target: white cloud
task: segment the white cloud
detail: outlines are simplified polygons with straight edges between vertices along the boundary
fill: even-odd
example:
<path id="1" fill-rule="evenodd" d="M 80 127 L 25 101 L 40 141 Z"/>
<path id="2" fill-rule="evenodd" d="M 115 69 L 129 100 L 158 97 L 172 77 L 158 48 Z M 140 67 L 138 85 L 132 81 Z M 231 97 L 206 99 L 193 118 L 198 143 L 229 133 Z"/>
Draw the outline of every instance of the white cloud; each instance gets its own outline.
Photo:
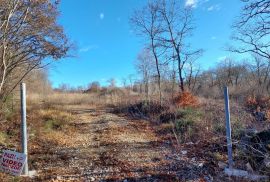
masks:
<path id="1" fill-rule="evenodd" d="M 211 6 L 207 8 L 207 11 L 212 11 L 214 8 L 214 6 Z"/>
<path id="2" fill-rule="evenodd" d="M 226 56 L 222 56 L 218 58 L 218 61 L 222 61 L 226 59 L 228 57 Z"/>
<path id="3" fill-rule="evenodd" d="M 220 5 L 216 4 L 218 5 L 213 5 L 207 8 L 207 11 L 219 11 L 221 9 Z"/>
<path id="4" fill-rule="evenodd" d="M 91 45 L 89 46 L 84 47 L 80 49 L 79 48 L 79 52 L 87 52 L 91 50 L 96 49 L 99 47 L 95 45 Z"/>
<path id="5" fill-rule="evenodd" d="M 196 8 L 205 4 L 211 1 L 209 0 L 185 0 L 185 6 L 187 7 Z"/>
<path id="6" fill-rule="evenodd" d="M 196 8 L 195 7 L 197 6 L 198 0 L 186 0 L 185 6 L 188 7 Z"/>
<path id="7" fill-rule="evenodd" d="M 104 13 L 100 13 L 100 15 L 99 16 L 102 21 L 104 18 Z"/>

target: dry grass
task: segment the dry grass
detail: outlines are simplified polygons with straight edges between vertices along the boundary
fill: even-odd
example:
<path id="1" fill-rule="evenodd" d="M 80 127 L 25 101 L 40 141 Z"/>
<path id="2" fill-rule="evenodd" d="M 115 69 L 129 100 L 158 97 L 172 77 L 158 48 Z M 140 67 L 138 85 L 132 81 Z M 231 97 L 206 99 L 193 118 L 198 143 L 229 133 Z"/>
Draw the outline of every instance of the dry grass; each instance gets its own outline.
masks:
<path id="1" fill-rule="evenodd" d="M 44 110 L 39 110 L 38 113 L 40 117 L 44 120 L 58 120 L 66 122 L 68 122 L 74 119 L 74 118 L 71 113 L 70 113 L 66 111 L 62 111 L 54 109 L 42 109 Z"/>
<path id="2" fill-rule="evenodd" d="M 224 105 L 223 100 L 215 100 L 198 98 L 190 94 L 186 93 L 179 96 L 175 102 L 168 102 L 166 112 L 172 112 L 176 117 L 174 122 L 170 121 L 166 123 L 159 122 L 159 115 L 165 112 L 154 104 L 143 104 L 143 98 L 138 95 L 131 96 L 125 95 L 110 94 L 100 95 L 100 93 L 54 93 L 50 95 L 28 94 L 28 120 L 30 135 L 30 146 L 29 151 L 39 154 L 40 151 L 45 152 L 51 148 L 87 146 L 91 144 L 86 142 L 86 138 L 92 139 L 94 132 L 107 133 L 96 138 L 98 145 L 117 145 L 130 146 L 142 144 L 151 144 L 160 140 L 171 142 L 180 146 L 184 143 L 201 141 L 202 143 L 207 140 L 211 144 L 216 144 L 218 140 L 222 146 L 225 138 L 225 126 Z M 117 118 L 108 115 L 108 118 L 98 118 L 102 115 L 98 112 L 96 117 L 90 110 L 99 108 L 103 111 L 112 105 L 116 107 L 119 103 L 119 106 L 124 105 L 133 116 L 138 116 L 150 114 L 149 121 L 141 120 L 114 122 Z M 238 136 L 239 133 L 248 126 L 252 126 L 252 116 L 244 110 L 244 106 L 240 107 L 239 103 L 231 102 L 231 113 L 233 128 L 233 136 Z M 109 121 L 105 124 L 100 123 L 101 128 L 97 131 L 78 132 L 78 126 L 83 131 L 86 126 L 92 126 L 88 122 L 96 120 Z M 0 143 L 7 143 L 7 137 L 4 133 L 0 133 Z M 14 128 L 19 128 L 13 123 L 8 123 L 14 125 L 10 131 Z M 155 131 L 149 126 L 154 125 Z M 16 120 L 20 121 L 18 113 Z M 2 125 L 2 131 L 7 131 Z M 102 127 L 109 127 L 106 131 Z M 38 164 L 42 162 L 35 159 Z M 221 150 L 216 152 L 223 154 Z M 137 153 L 139 159 L 141 154 Z M 223 161 L 222 158 L 217 160 Z"/>
<path id="3" fill-rule="evenodd" d="M 103 97 L 96 95 L 98 94 L 80 93 L 53 93 L 53 94 L 45 96 L 44 96 L 37 94 L 32 94 L 27 97 L 29 105 L 42 105 L 46 107 L 64 106 L 69 105 L 99 105 L 104 103 Z"/>
<path id="4" fill-rule="evenodd" d="M 111 132 L 113 137 L 113 141 L 117 142 L 122 141 L 120 142 L 131 143 L 137 142 L 138 143 L 145 143 L 158 140 L 157 139 L 157 136 L 153 135 L 155 134 L 146 130 L 147 128 L 145 124 L 140 121 L 142 123 L 136 123 L 136 127 L 140 126 L 141 127 L 140 129 L 132 127 L 133 126 L 125 127 L 118 127 L 120 126 L 111 127 L 110 132 Z M 131 131 L 133 132 L 130 132 Z"/>
<path id="5" fill-rule="evenodd" d="M 7 137 L 8 137 L 6 133 L 2 132 L 0 132 L 0 144 L 2 145 L 6 143 L 7 139 Z"/>
<path id="6" fill-rule="evenodd" d="M 40 136 L 42 140 L 46 140 L 50 142 L 52 142 L 60 146 L 65 146 L 70 145 L 70 142 L 73 135 L 73 133 L 72 129 L 68 126 L 70 122 L 74 120 L 74 116 L 70 113 L 65 111 L 54 109 L 45 109 L 43 110 L 38 110 L 37 113 L 40 119 L 41 128 L 37 128 L 39 129 L 39 136 Z"/>
<path id="7" fill-rule="evenodd" d="M 43 138 L 41 139 L 48 140 L 50 142 L 54 143 L 59 146 L 72 146 L 74 142 L 73 137 L 74 139 L 74 133 L 70 130 L 68 131 L 57 131 L 43 132 L 41 136 Z"/>
<path id="8" fill-rule="evenodd" d="M 125 90 L 118 89 L 117 91 L 112 90 L 108 90 L 103 92 L 85 93 L 77 93 L 57 92 L 53 92 L 50 94 L 44 95 L 36 93 L 27 93 L 27 104 L 29 109 L 36 108 L 44 109 L 45 108 L 56 108 L 62 110 L 67 110 L 73 107 L 73 106 L 77 108 L 81 106 L 84 107 L 102 107 L 111 106 L 128 105 L 133 104 L 142 100 L 142 96 L 138 93 L 129 92 Z"/>

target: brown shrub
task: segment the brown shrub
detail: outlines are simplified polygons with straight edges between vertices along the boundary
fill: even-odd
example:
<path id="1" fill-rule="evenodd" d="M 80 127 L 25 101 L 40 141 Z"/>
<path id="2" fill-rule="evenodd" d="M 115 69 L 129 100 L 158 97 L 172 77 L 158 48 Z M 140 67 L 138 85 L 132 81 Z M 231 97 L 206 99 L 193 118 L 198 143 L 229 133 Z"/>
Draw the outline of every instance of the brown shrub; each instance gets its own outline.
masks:
<path id="1" fill-rule="evenodd" d="M 270 97 L 262 96 L 248 96 L 246 100 L 246 104 L 245 104 L 247 108 L 253 111 L 257 111 L 262 110 L 266 111 L 270 110 Z"/>
<path id="2" fill-rule="evenodd" d="M 248 98 L 247 96 L 246 103 L 246 107 L 248 107 L 249 109 L 253 109 L 252 110 L 257 108 L 258 107 L 258 103 L 256 97 L 254 96 L 249 96 Z"/>
<path id="3" fill-rule="evenodd" d="M 198 98 L 191 93 L 189 92 L 183 92 L 181 93 L 177 96 L 175 97 L 173 103 L 174 101 L 174 104 L 178 107 L 197 107 L 199 106 L 199 102 Z"/>

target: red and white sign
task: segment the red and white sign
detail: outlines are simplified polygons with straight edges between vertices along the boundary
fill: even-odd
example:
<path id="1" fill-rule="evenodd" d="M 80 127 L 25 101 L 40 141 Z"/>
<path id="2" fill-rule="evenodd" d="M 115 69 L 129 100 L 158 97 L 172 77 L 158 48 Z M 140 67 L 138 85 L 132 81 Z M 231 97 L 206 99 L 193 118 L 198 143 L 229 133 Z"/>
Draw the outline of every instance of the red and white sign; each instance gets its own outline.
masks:
<path id="1" fill-rule="evenodd" d="M 3 153 L 2 157 L 0 161 L 0 167 L 1 171 L 7 173 L 17 176 L 19 176 L 21 173 L 26 160 L 26 155 L 22 153 L 14 152 L 15 151 L 4 150 Z"/>

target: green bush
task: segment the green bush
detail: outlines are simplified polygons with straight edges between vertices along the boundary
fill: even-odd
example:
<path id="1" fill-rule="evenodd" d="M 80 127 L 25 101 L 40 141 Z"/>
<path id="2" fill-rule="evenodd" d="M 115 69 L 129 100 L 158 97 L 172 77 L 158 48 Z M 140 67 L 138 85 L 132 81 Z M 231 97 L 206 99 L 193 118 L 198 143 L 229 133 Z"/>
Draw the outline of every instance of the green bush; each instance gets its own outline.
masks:
<path id="1" fill-rule="evenodd" d="M 187 120 L 183 119 L 181 120 L 176 120 L 175 125 L 176 123 L 176 128 L 178 136 L 181 142 L 184 142 L 187 138 L 191 139 L 194 133 L 194 122 L 190 120 Z"/>
<path id="2" fill-rule="evenodd" d="M 176 110 L 176 115 L 175 126 L 178 136 L 181 142 L 183 142 L 188 139 L 192 139 L 197 130 L 197 124 L 201 119 L 202 113 L 197 109 L 191 108 L 187 108 L 185 109 L 181 109 L 177 111 Z"/>
<path id="3" fill-rule="evenodd" d="M 176 113 L 176 117 L 179 118 L 183 118 L 196 122 L 200 120 L 202 116 L 202 112 L 198 109 L 193 108 L 189 107 L 190 108 L 181 109 L 177 110 Z"/>
<path id="4" fill-rule="evenodd" d="M 190 120 L 182 119 L 178 120 L 176 120 L 176 127 L 177 131 L 181 134 L 186 133 L 188 131 L 192 131 L 192 127 L 194 126 L 194 121 Z"/>

